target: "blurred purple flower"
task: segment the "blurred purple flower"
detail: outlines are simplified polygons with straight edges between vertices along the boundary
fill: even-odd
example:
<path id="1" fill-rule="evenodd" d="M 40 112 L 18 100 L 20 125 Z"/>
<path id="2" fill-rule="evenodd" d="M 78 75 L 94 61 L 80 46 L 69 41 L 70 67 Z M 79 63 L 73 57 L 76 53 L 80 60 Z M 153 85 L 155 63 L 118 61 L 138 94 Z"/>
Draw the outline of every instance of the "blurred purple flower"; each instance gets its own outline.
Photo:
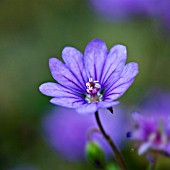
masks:
<path id="1" fill-rule="evenodd" d="M 87 115 L 82 118 L 82 115 L 76 114 L 74 109 L 69 109 L 61 107 L 53 110 L 51 114 L 47 115 L 43 120 L 43 124 L 42 124 L 44 132 L 45 137 L 52 147 L 58 152 L 66 159 L 71 160 L 83 160 L 85 156 L 84 157 L 85 151 L 85 145 L 87 141 L 87 134 L 89 130 L 98 127 L 94 118 L 93 115 Z M 100 116 L 105 129 L 112 138 L 114 138 L 115 142 L 118 147 L 121 147 L 126 137 L 126 126 L 122 126 L 125 121 L 125 117 L 123 116 L 122 109 L 116 107 L 114 115 L 110 114 L 104 114 L 109 111 L 105 110 L 101 110 L 103 111 Z M 105 152 L 108 156 L 112 154 L 110 147 L 103 137 L 99 132 L 93 132 L 91 135 L 92 140 L 98 141 Z"/>
<path id="2" fill-rule="evenodd" d="M 168 0 L 148 0 L 148 3 L 145 4 L 145 11 L 146 15 L 160 22 L 162 27 L 162 25 L 166 28 L 170 28 L 170 9 L 169 11 L 170 5 L 170 1 Z"/>
<path id="3" fill-rule="evenodd" d="M 137 142 L 139 144 L 139 148 L 138 151 L 139 155 L 147 152 L 150 150 L 156 151 L 170 156 L 170 117 L 169 113 L 170 105 L 170 97 L 167 93 L 165 94 L 161 94 L 161 91 L 153 91 L 150 96 L 144 103 L 143 107 L 142 115 L 137 113 L 133 113 L 133 120 L 134 118 L 136 124 L 135 127 L 136 127 L 130 134 L 130 138 Z M 150 98 L 153 97 L 152 99 Z"/>
<path id="4" fill-rule="evenodd" d="M 127 56 L 127 52 L 125 46 L 121 45 L 117 45 L 113 46 L 109 52 L 104 41 L 97 39 L 95 39 L 88 43 L 85 49 L 84 56 L 81 52 L 76 49 L 72 47 L 65 47 L 62 53 L 62 57 L 65 63 L 62 62 L 56 58 L 51 58 L 49 61 L 49 65 L 53 78 L 59 83 L 54 83 L 50 82 L 42 84 L 39 89 L 45 95 L 53 97 L 50 102 L 57 105 L 64 106 L 70 108 L 74 108 L 80 113 L 93 113 L 100 108 L 108 108 L 119 103 L 115 100 L 122 96 L 132 83 L 134 81 L 134 77 L 138 74 L 138 64 L 134 62 L 125 65 Z"/>
<path id="5" fill-rule="evenodd" d="M 91 4 L 96 10 L 97 11 L 104 16 L 108 18 L 116 20 L 125 19 L 132 17 L 135 15 L 145 14 L 146 12 L 146 7 L 150 4 L 150 0 L 90 0 Z"/>
<path id="6" fill-rule="evenodd" d="M 170 119 L 167 117 L 145 117 L 137 113 L 134 113 L 133 115 L 133 119 L 134 119 L 137 125 L 137 128 L 132 132 L 131 137 L 131 138 L 140 142 L 141 142 L 140 146 L 138 150 L 138 154 L 140 155 L 146 152 L 150 149 L 163 152 L 169 155 L 170 155 Z"/>
<path id="7" fill-rule="evenodd" d="M 90 4 L 98 13 L 107 18 L 113 20 L 120 20 L 129 18 L 133 18 L 137 16 L 147 16 L 159 20 L 170 28 L 170 9 L 169 11 L 170 5 L 170 0 L 90 0 Z"/>

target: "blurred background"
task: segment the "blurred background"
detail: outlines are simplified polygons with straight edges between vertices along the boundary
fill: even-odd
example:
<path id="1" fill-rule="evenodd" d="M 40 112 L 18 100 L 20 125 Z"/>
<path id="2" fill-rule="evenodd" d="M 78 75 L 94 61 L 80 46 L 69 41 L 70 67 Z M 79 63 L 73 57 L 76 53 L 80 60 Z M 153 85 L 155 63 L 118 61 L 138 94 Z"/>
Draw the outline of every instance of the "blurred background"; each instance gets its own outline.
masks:
<path id="1" fill-rule="evenodd" d="M 56 170 L 96 169 L 86 161 L 71 161 L 64 158 L 55 150 L 50 147 L 44 135 L 42 125 L 42 121 L 52 106 L 49 102 L 49 98 L 41 94 L 38 89 L 39 85 L 48 81 L 54 81 L 50 73 L 47 60 L 51 57 L 61 58 L 62 49 L 66 46 L 73 46 L 83 52 L 86 45 L 89 41 L 95 38 L 103 39 L 106 43 L 109 49 L 115 44 L 125 44 L 128 50 L 128 62 L 135 61 L 139 63 L 139 73 L 133 85 L 120 100 L 127 109 L 125 112 L 126 115 L 130 114 L 134 107 L 138 106 L 143 99 L 152 88 L 159 88 L 165 91 L 170 91 L 170 23 L 169 0 L 159 0 L 155 1 L 151 0 L 141 0 L 135 4 L 133 0 L 106 0 L 108 1 L 96 0 L 49 0 L 28 0 L 1 0 L 0 3 L 0 169 L 5 170 L 14 168 L 29 167 L 38 170 Z M 148 163 L 144 156 L 138 157 L 136 152 L 131 152 L 131 147 L 128 140 L 128 144 L 123 151 L 129 166 L 132 170 L 137 167 L 142 170 L 147 167 Z M 170 165 L 165 157 L 160 164 L 160 167 L 164 165 L 167 170 Z"/>

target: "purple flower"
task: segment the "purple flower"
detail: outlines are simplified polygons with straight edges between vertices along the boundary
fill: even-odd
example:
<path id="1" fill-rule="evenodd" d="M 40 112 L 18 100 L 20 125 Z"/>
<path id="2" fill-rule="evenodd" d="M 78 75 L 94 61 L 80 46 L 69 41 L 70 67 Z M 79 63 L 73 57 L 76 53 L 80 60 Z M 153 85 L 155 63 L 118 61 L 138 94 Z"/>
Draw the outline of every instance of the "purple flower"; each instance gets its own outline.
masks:
<path id="1" fill-rule="evenodd" d="M 170 118 L 169 114 L 170 104 L 170 97 L 166 94 L 161 94 L 160 91 L 155 91 L 155 93 L 151 93 L 151 95 L 146 101 L 143 106 L 143 108 L 142 115 L 137 113 L 133 113 L 133 118 L 135 122 L 135 126 L 136 128 L 132 131 L 130 136 L 133 140 L 137 142 L 139 146 L 138 151 L 139 155 L 140 155 L 147 152 L 151 150 L 156 151 L 165 155 L 169 155 L 170 157 Z M 152 99 L 150 98 L 153 97 Z"/>
<path id="2" fill-rule="evenodd" d="M 134 121 L 135 120 L 137 127 L 133 132 L 131 138 L 138 141 L 141 143 L 138 151 L 139 155 L 144 153 L 150 149 L 154 150 L 159 151 L 165 152 L 166 154 L 170 155 L 170 119 L 167 117 L 157 118 L 159 117 L 145 117 L 137 113 L 136 112 L 133 116 Z"/>
<path id="3" fill-rule="evenodd" d="M 62 156 L 66 159 L 71 160 L 83 160 L 85 156 L 85 147 L 88 137 L 88 131 L 98 127 L 96 122 L 92 114 L 90 115 L 86 115 L 82 120 L 82 115 L 76 114 L 74 109 L 69 109 L 62 107 L 58 108 L 54 108 L 51 113 L 46 116 L 43 120 L 42 126 L 43 126 L 44 135 L 47 141 L 52 147 L 55 150 Z M 110 136 L 114 139 L 117 146 L 122 147 L 123 141 L 125 141 L 126 136 L 126 126 L 122 126 L 126 119 L 123 115 L 122 108 L 117 108 L 116 106 L 114 115 L 110 114 L 105 114 L 108 110 L 103 110 L 102 114 L 100 115 L 103 123 L 104 127 Z M 112 151 L 110 147 L 106 141 L 103 137 L 99 132 L 94 132 L 90 135 L 92 140 L 97 141 L 101 146 L 105 152 L 107 156 L 112 155 Z M 119 133 L 116 132 L 119 131 Z"/>
<path id="4" fill-rule="evenodd" d="M 170 5 L 170 1 L 168 0 L 90 0 L 90 6 L 94 7 L 95 11 L 97 12 L 106 18 L 113 20 L 120 20 L 124 19 L 133 18 L 140 16 L 147 16 L 152 18 L 150 19 L 156 18 L 154 19 L 158 20 L 169 28 L 170 28 L 170 11 L 169 9 Z"/>
<path id="5" fill-rule="evenodd" d="M 156 18 L 154 19 L 159 19 L 163 25 L 165 25 L 170 28 L 170 11 L 169 9 L 170 5 L 170 1 L 168 0 L 148 0 L 151 2 L 147 4 L 146 7 L 146 13 L 152 17 Z"/>
<path id="6" fill-rule="evenodd" d="M 138 72 L 138 67 L 137 63 L 133 62 L 125 65 L 127 56 L 127 52 L 125 46 L 121 45 L 117 45 L 113 46 L 109 52 L 103 40 L 95 39 L 88 43 L 85 49 L 84 55 L 79 51 L 72 47 L 65 47 L 62 53 L 62 57 L 65 63 L 62 62 L 56 58 L 51 58 L 49 61 L 49 66 L 53 77 L 58 83 L 49 82 L 45 83 L 40 86 L 40 91 L 45 95 L 53 97 L 50 102 L 57 105 L 64 106 L 70 108 L 75 108 L 78 112 L 83 114 L 92 113 L 96 111 L 100 108 L 108 108 L 119 103 L 116 100 L 121 96 L 122 96 L 132 83 L 134 79 Z"/>
<path id="7" fill-rule="evenodd" d="M 90 0 L 90 1 L 92 5 L 95 9 L 98 12 L 104 16 L 108 18 L 114 19 L 115 20 L 126 19 L 135 15 L 144 14 L 146 13 L 146 10 L 147 6 L 151 4 L 150 0 Z"/>

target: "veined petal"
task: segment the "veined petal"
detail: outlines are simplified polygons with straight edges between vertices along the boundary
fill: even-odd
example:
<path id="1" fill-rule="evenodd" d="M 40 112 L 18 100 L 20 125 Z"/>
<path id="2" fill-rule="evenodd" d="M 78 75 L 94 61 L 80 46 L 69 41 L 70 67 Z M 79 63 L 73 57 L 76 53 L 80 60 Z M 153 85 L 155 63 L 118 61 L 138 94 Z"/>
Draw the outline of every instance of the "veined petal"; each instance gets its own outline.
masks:
<path id="1" fill-rule="evenodd" d="M 106 86 L 110 83 L 112 83 L 116 81 L 118 79 L 122 72 L 125 64 L 126 63 L 127 55 L 127 51 L 125 46 L 121 45 L 116 45 L 112 47 L 107 57 L 103 71 L 100 82 L 102 86 Z"/>
<path id="2" fill-rule="evenodd" d="M 72 91 L 56 83 L 50 82 L 46 83 L 45 83 L 40 86 L 39 89 L 42 93 L 48 96 L 62 98 L 63 96 L 72 97 L 79 97 L 79 95 Z"/>
<path id="3" fill-rule="evenodd" d="M 79 81 L 78 77 L 71 72 L 61 61 L 56 58 L 50 58 L 49 62 L 49 66 L 51 71 L 51 73 L 54 79 L 64 86 L 71 89 L 75 90 L 82 93 L 83 92 L 86 90 L 81 85 L 79 82 Z"/>
<path id="4" fill-rule="evenodd" d="M 138 74 L 138 64 L 134 62 L 130 62 L 132 63 L 127 64 L 124 68 L 120 78 L 117 81 L 110 85 L 109 86 L 104 95 L 104 98 L 109 98 L 114 100 L 118 98 L 124 94 L 129 87 L 133 82 L 134 81 L 134 77 Z"/>
<path id="5" fill-rule="evenodd" d="M 122 96 L 131 85 L 133 83 L 134 79 L 133 79 L 131 80 L 130 81 L 125 83 L 120 86 L 119 86 L 112 91 L 112 92 L 107 95 L 104 95 L 103 99 L 104 97 L 104 100 L 115 100 Z"/>
<path id="6" fill-rule="evenodd" d="M 108 51 L 105 42 L 99 39 L 95 39 L 88 43 L 88 44 L 85 49 L 84 55 L 84 59 L 85 67 L 87 72 L 88 78 L 93 78 L 93 80 L 99 81 L 103 70 L 106 58 Z"/>
<path id="7" fill-rule="evenodd" d="M 121 75 L 120 79 L 116 82 L 114 83 L 114 87 L 118 86 L 119 85 L 127 82 L 134 78 L 138 73 L 138 64 L 134 62 L 133 62 L 126 64 Z"/>
<path id="8" fill-rule="evenodd" d="M 86 92 L 86 84 L 88 80 L 87 77 L 84 67 L 83 60 L 83 56 L 81 52 L 76 49 L 72 47 L 65 47 L 62 52 L 62 57 L 65 63 L 74 76 L 79 80 L 79 82 Z"/>
<path id="9" fill-rule="evenodd" d="M 95 113 L 98 109 L 97 102 L 91 102 L 93 103 L 89 103 L 81 105 L 81 107 L 77 108 L 76 111 L 81 114 L 86 114 Z"/>
<path id="10" fill-rule="evenodd" d="M 59 105 L 65 107 L 71 108 L 75 108 L 83 106 L 83 105 L 85 102 L 85 100 L 79 96 L 80 97 L 76 96 L 64 96 L 61 98 L 53 98 L 49 101 L 52 103 L 56 105 Z"/>

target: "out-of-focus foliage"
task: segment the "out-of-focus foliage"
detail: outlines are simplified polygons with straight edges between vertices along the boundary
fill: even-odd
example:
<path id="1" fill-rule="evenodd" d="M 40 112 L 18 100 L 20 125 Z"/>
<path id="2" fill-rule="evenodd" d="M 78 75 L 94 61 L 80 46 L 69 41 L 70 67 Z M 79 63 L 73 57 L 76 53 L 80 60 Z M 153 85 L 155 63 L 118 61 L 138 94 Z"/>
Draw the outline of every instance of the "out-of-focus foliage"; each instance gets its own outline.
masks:
<path id="1" fill-rule="evenodd" d="M 148 90 L 154 86 L 170 90 L 170 69 L 169 65 L 170 61 L 170 35 L 168 31 L 150 19 L 136 19 L 132 21 L 114 23 L 100 18 L 95 14 L 87 1 L 71 0 L 41 0 L 32 0 L 28 1 L 24 0 L 2 0 L 0 3 L 0 94 L 0 169 L 4 170 L 7 169 L 20 166 L 32 166 L 38 169 L 44 170 L 63 169 L 95 169 L 86 162 L 82 162 L 72 163 L 60 158 L 46 143 L 43 138 L 41 125 L 42 119 L 46 113 L 46 108 L 50 107 L 49 98 L 42 95 L 38 90 L 38 86 L 44 82 L 53 81 L 48 66 L 48 59 L 53 56 L 60 58 L 63 47 L 68 46 L 73 46 L 83 51 L 87 43 L 94 38 L 99 38 L 104 40 L 109 47 L 119 43 L 126 45 L 128 49 L 128 61 L 135 61 L 139 63 L 139 73 L 133 85 L 121 99 L 120 101 L 128 107 L 138 105 Z M 136 152 L 131 152 L 130 148 L 123 150 L 129 167 L 133 169 L 137 168 L 142 170 L 147 167 L 147 162 L 144 157 L 138 157 Z M 169 159 L 160 159 L 160 165 L 168 166 Z M 129 113 L 129 109 L 125 114 Z"/>

